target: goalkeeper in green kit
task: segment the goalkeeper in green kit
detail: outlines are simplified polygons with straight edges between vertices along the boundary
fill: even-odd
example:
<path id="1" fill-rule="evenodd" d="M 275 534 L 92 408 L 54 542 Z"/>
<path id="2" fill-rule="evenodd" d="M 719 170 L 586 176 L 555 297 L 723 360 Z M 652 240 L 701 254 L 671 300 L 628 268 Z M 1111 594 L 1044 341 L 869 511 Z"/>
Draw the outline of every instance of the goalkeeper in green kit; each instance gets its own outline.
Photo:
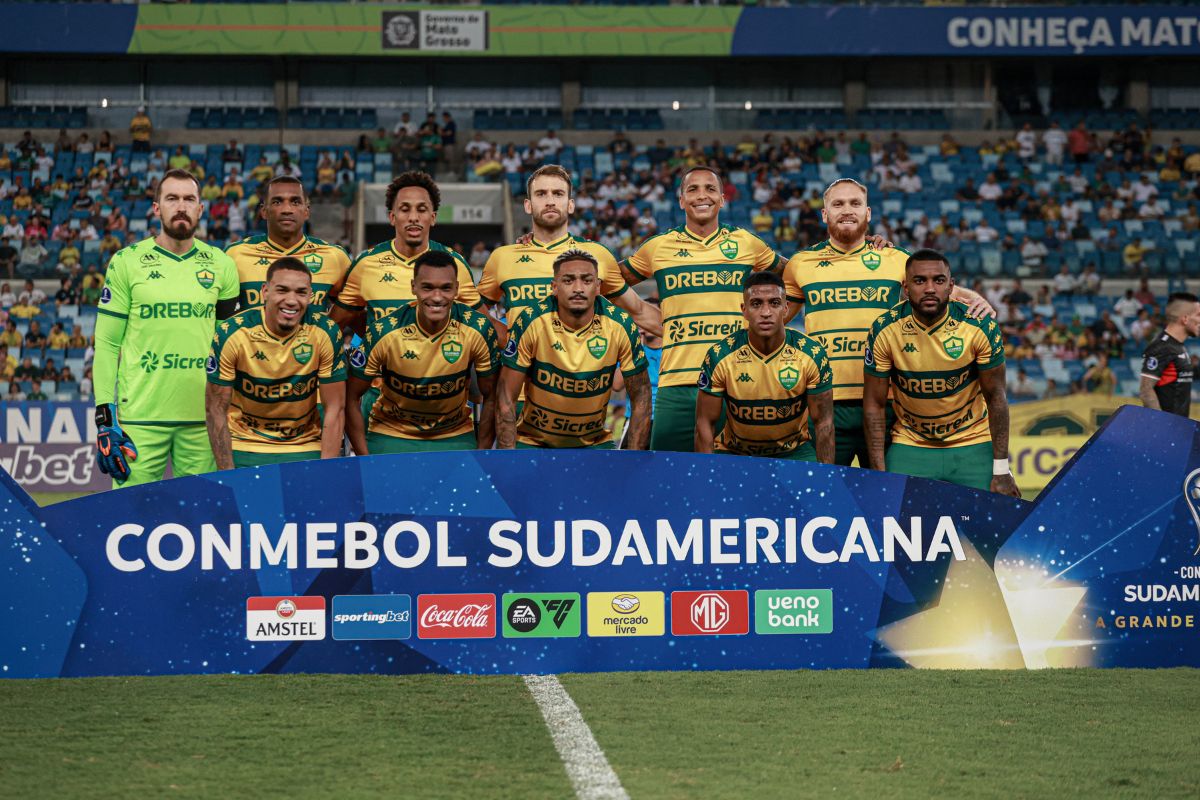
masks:
<path id="1" fill-rule="evenodd" d="M 205 422 L 206 361 L 217 321 L 234 314 L 240 287 L 236 265 L 219 249 L 193 238 L 203 210 L 197 180 L 185 170 L 167 170 L 159 184 L 153 209 L 161 224 L 161 233 L 118 251 L 110 262 L 98 309 L 93 370 L 96 398 L 97 458 L 100 469 L 113 477 L 115 485 L 146 483 L 162 479 L 169 459 L 176 477 L 216 470 Z"/>

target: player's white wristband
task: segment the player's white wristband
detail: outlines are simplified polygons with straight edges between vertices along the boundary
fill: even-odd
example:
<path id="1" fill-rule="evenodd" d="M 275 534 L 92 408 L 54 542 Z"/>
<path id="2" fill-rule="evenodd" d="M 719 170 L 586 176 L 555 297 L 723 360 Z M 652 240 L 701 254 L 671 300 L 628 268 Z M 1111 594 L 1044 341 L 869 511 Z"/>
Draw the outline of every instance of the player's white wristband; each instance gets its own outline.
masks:
<path id="1" fill-rule="evenodd" d="M 1008 457 L 1003 459 L 993 459 L 993 476 L 1000 476 L 1010 474 L 1010 465 Z"/>

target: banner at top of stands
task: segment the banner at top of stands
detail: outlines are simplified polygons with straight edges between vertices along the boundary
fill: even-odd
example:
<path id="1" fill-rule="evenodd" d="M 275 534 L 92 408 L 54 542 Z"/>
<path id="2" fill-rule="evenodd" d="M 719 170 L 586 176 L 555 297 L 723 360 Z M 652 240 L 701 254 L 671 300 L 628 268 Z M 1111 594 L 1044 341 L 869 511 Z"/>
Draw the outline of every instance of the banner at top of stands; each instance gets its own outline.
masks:
<path id="1" fill-rule="evenodd" d="M 203 55 L 402 56 L 439 54 L 517 57 L 542 56 L 879 56 L 1038 55 L 1042 56 L 1193 55 L 1200 53 L 1200 18 L 1194 6 L 1061 6 L 985 8 L 939 7 L 844 7 L 748 8 L 724 7 L 414 6 L 338 3 L 143 5 L 0 3 L 0 13 L 11 23 L 0 30 L 0 49 L 10 52 Z"/>

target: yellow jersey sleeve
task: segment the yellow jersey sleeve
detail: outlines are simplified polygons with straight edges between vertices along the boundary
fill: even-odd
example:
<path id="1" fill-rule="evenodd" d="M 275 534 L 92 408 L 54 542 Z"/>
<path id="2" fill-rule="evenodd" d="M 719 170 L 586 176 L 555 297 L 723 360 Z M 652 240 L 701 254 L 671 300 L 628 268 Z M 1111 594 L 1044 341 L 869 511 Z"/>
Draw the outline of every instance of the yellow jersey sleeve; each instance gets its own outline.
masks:
<path id="1" fill-rule="evenodd" d="M 630 270 L 643 278 L 649 278 L 653 276 L 654 271 L 653 256 L 660 240 L 656 237 L 652 237 L 643 243 L 625 262 Z"/>
<path id="2" fill-rule="evenodd" d="M 607 248 L 597 243 L 588 243 L 592 246 L 587 249 L 597 258 L 599 269 L 599 274 L 601 281 L 601 295 L 610 300 L 621 296 L 628 288 L 622 276 L 617 260 Z"/>
<path id="3" fill-rule="evenodd" d="M 496 248 L 490 255 L 483 269 L 477 289 L 481 297 L 491 303 L 497 303 L 503 298 L 499 276 L 499 272 L 503 256 L 499 254 L 500 248 Z"/>
<path id="4" fill-rule="evenodd" d="M 994 318 L 989 318 L 978 320 L 967 318 L 967 324 L 972 325 L 978 329 L 979 333 L 975 338 L 975 362 L 981 371 L 999 366 L 1005 362 L 1005 352 L 1003 336 L 999 326 Z"/>
<path id="5" fill-rule="evenodd" d="M 708 394 L 718 397 L 724 397 L 726 393 L 728 369 L 722 366 L 725 361 L 724 357 L 729 351 L 726 347 L 724 341 L 713 346 L 706 355 L 699 374 L 697 382 L 698 388 Z"/>
<path id="6" fill-rule="evenodd" d="M 478 309 L 484 305 L 467 263 L 456 251 L 449 251 L 458 263 L 458 271 L 459 289 L 456 301 L 473 309 Z"/>
<path id="7" fill-rule="evenodd" d="M 864 350 L 864 369 L 866 373 L 878 378 L 889 378 L 894 363 L 890 345 L 890 338 L 887 334 L 888 325 L 897 319 L 897 314 L 892 310 L 879 317 L 873 325 Z"/>
<path id="8" fill-rule="evenodd" d="M 350 311 L 365 311 L 366 303 L 362 290 L 363 271 L 357 268 L 370 251 L 364 251 L 351 264 L 346 274 L 344 282 L 334 302 L 338 305 Z"/>
<path id="9" fill-rule="evenodd" d="M 347 376 L 346 364 L 343 349 L 343 340 L 342 333 L 332 321 L 323 315 L 314 323 L 324 331 L 325 336 L 317 338 L 319 342 L 320 360 L 318 370 L 318 376 L 321 383 L 332 383 L 345 381 Z"/>
<path id="10" fill-rule="evenodd" d="M 471 337 L 472 345 L 471 357 L 478 377 L 487 377 L 497 372 L 500 365 L 498 339 L 494 328 L 483 312 L 464 313 L 463 319 L 464 325 L 476 335 Z"/>

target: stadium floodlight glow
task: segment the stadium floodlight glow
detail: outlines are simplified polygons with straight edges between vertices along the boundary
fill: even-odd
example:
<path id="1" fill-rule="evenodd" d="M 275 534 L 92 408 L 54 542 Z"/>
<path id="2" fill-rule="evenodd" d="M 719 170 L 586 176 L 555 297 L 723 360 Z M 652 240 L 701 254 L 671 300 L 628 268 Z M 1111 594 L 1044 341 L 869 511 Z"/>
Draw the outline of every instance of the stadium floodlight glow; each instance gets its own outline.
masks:
<path id="1" fill-rule="evenodd" d="M 748 100 L 744 104 L 745 110 L 749 111 L 752 110 L 752 102 Z"/>
<path id="2" fill-rule="evenodd" d="M 105 97 L 101 99 L 100 106 L 102 108 L 107 108 L 109 104 L 108 98 L 106 97 Z"/>
<path id="3" fill-rule="evenodd" d="M 672 110 L 677 112 L 680 108 L 680 101 L 676 100 L 672 102 Z"/>

